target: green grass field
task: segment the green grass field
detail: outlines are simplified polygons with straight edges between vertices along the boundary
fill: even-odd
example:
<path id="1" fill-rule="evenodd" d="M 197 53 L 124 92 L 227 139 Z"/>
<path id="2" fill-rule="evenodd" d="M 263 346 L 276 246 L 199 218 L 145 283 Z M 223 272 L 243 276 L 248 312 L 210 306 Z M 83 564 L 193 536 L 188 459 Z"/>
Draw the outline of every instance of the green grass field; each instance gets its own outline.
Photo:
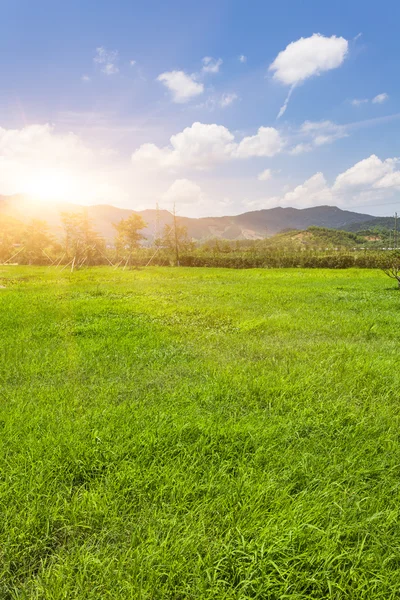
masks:
<path id="1" fill-rule="evenodd" d="M 400 381 L 399 358 L 400 293 L 393 282 L 378 271 L 163 269 L 121 272 L 106 267 L 71 273 L 42 268 L 0 267 L 0 541 L 0 599 L 62 600 L 311 599 L 391 600 L 400 598 Z"/>

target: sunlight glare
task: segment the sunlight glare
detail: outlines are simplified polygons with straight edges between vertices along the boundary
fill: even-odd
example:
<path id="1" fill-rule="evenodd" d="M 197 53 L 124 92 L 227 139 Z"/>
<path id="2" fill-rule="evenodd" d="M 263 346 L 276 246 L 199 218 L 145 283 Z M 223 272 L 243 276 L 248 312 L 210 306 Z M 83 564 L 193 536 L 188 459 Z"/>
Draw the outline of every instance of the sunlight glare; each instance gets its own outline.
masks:
<path id="1" fill-rule="evenodd" d="M 48 202 L 66 200 L 73 200 L 73 196 L 77 191 L 77 183 L 76 178 L 72 173 L 61 170 L 48 168 L 40 171 L 33 176 L 26 187 L 26 193 L 36 199 L 42 201 Z"/>

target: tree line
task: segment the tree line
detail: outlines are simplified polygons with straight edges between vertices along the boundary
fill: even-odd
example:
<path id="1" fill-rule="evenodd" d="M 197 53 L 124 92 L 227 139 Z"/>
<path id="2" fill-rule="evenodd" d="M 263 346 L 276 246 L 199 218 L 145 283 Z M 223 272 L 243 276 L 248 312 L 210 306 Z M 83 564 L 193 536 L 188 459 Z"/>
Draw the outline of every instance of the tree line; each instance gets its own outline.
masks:
<path id="1" fill-rule="evenodd" d="M 172 225 L 165 225 L 160 235 L 154 239 L 151 246 L 143 246 L 145 222 L 141 216 L 135 213 L 113 225 L 115 231 L 114 242 L 110 247 L 96 230 L 86 210 L 78 212 L 65 212 L 61 214 L 62 234 L 58 239 L 53 235 L 45 221 L 35 220 L 26 225 L 10 217 L 2 217 L 0 221 L 0 263 L 9 263 L 70 266 L 75 267 L 112 264 L 116 266 L 133 267 L 145 266 L 150 264 L 159 266 L 172 264 L 186 266 L 238 268 L 297 268 L 346 268 L 353 267 L 386 269 L 386 273 L 400 273 L 400 257 L 397 252 L 385 252 L 372 246 L 367 250 L 361 246 L 366 243 L 365 238 L 353 233 L 340 232 L 323 228 L 310 227 L 306 232 L 288 232 L 261 240 L 227 240 L 215 239 L 196 244 L 190 238 L 186 228 L 178 224 L 175 217 Z"/>
<path id="2" fill-rule="evenodd" d="M 62 234 L 59 239 L 52 234 L 46 221 L 35 219 L 28 226 L 15 219 L 2 215 L 0 222 L 0 263 L 9 263 L 13 261 L 24 264 L 44 264 L 55 263 L 64 264 L 73 263 L 76 267 L 85 265 L 90 266 L 111 263 L 131 265 L 135 264 L 136 256 L 141 247 L 141 243 L 145 238 L 142 231 L 147 225 L 141 216 L 135 213 L 113 225 L 115 230 L 114 245 L 110 250 L 105 240 L 95 229 L 92 221 L 85 210 L 81 212 L 61 212 Z M 154 248 L 172 257 L 176 256 L 179 263 L 179 256 L 194 247 L 185 227 L 179 226 L 174 220 L 174 225 L 166 225 L 158 238 L 154 240 Z"/>

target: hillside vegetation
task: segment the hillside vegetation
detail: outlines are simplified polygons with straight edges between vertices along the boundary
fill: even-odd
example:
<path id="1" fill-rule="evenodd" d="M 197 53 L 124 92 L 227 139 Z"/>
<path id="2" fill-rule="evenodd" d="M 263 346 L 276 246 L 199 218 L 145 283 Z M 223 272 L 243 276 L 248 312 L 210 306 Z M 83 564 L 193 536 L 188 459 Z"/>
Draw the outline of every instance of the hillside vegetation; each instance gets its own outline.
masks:
<path id="1" fill-rule="evenodd" d="M 301 209 L 279 207 L 217 217 L 190 218 L 178 213 L 177 218 L 179 225 L 187 229 L 189 237 L 197 242 L 202 242 L 212 238 L 235 240 L 247 239 L 254 240 L 261 239 L 277 234 L 288 228 L 302 230 L 312 226 L 355 231 L 362 229 L 362 223 L 367 222 L 369 227 L 380 226 L 380 218 L 365 214 L 340 209 L 335 206 L 316 206 L 311 208 Z M 147 225 L 143 232 L 148 243 L 153 243 L 157 228 L 172 224 L 173 218 L 171 211 L 149 209 L 141 211 L 120 208 L 110 205 L 97 205 L 84 207 L 76 203 L 59 203 L 55 202 L 41 203 L 26 196 L 0 196 L 0 221 L 2 215 L 10 216 L 26 224 L 33 219 L 40 220 L 45 218 L 53 235 L 58 239 L 62 236 L 62 214 L 66 212 L 86 212 L 96 231 L 108 243 L 113 241 L 115 232 L 112 225 L 134 214 L 141 216 Z M 132 199 L 132 206 L 138 203 Z"/>
<path id="2" fill-rule="evenodd" d="M 0 327 L 1 333 L 0 394 L 0 597 L 9 600 L 28 598 L 51 600 L 277 599 L 394 600 L 400 596 L 399 527 L 400 417 L 398 407 L 400 376 L 398 366 L 399 293 L 379 271 L 160 269 L 115 271 L 111 268 L 84 269 L 71 274 L 51 268 L 2 267 L 0 273 Z"/>

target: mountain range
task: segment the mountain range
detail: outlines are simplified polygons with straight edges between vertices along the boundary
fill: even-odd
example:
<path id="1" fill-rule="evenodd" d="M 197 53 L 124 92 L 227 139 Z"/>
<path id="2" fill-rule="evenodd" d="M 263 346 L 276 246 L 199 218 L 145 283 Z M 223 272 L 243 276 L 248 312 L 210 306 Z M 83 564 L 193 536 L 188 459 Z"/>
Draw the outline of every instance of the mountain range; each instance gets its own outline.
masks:
<path id="1" fill-rule="evenodd" d="M 210 238 L 237 239 L 261 239 L 286 230 L 295 229 L 303 230 L 311 226 L 316 226 L 353 231 L 380 225 L 386 226 L 391 219 L 343 210 L 334 206 L 316 206 L 316 207 L 301 209 L 280 207 L 242 213 L 238 215 L 217 217 L 192 218 L 177 216 L 178 224 L 186 227 L 191 238 L 197 241 L 203 241 Z M 54 235 L 61 236 L 62 231 L 61 212 L 77 212 L 85 209 L 81 205 L 69 203 L 41 203 L 23 195 L 0 196 L 0 220 L 2 214 L 26 223 L 36 218 L 47 221 Z M 167 210 L 148 209 L 143 211 L 135 211 L 107 205 L 96 205 L 85 207 L 94 227 L 108 242 L 112 242 L 115 235 L 114 224 L 136 212 L 142 216 L 147 225 L 143 232 L 147 240 L 153 240 L 157 231 L 161 233 L 163 226 L 173 222 L 173 215 Z"/>

